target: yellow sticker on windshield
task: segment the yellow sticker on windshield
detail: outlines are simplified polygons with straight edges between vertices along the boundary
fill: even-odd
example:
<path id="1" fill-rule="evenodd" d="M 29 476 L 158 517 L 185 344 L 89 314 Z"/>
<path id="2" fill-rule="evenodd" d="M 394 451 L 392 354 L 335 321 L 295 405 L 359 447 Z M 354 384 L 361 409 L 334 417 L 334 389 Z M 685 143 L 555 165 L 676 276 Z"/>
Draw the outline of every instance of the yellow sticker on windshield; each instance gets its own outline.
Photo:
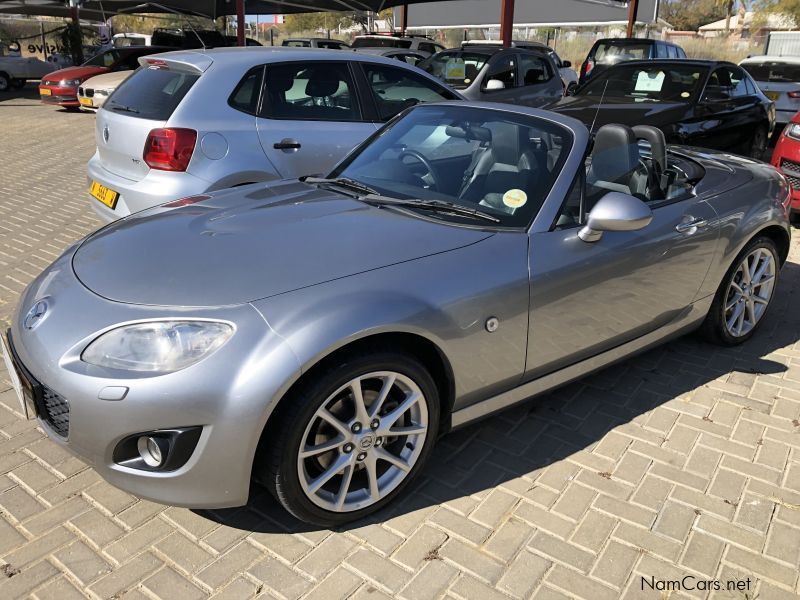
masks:
<path id="1" fill-rule="evenodd" d="M 681 95 L 682 98 L 689 98 L 691 94 L 688 92 L 682 92 Z"/>
<path id="2" fill-rule="evenodd" d="M 513 189 L 506 192 L 503 196 L 503 203 L 510 208 L 518 208 L 526 204 L 527 200 L 527 194 L 523 190 L 517 189 Z"/>
<path id="3" fill-rule="evenodd" d="M 448 60 L 445 66 L 445 80 L 463 80 L 466 75 L 466 66 L 462 58 L 458 58 Z"/>

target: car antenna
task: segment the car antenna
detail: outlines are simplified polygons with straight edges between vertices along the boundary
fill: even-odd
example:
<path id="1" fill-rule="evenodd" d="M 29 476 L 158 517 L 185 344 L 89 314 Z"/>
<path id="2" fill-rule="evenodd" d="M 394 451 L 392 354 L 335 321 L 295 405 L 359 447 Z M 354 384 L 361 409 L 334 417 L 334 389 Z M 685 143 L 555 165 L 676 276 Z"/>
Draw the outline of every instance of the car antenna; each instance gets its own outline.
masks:
<path id="1" fill-rule="evenodd" d="M 605 96 L 609 81 L 609 77 L 607 77 L 605 83 L 601 97 L 593 118 L 593 120 L 589 130 L 590 138 L 594 133 L 594 127 L 596 123 L 598 115 L 599 115 L 600 109 L 604 101 Z"/>
<path id="2" fill-rule="evenodd" d="M 119 12 L 127 11 L 132 12 L 137 12 L 139 9 L 148 7 L 148 6 L 157 8 L 169 13 L 184 17 L 185 19 L 185 23 L 196 37 L 202 46 L 203 50 L 208 50 L 203 40 L 186 16 L 190 14 L 194 16 L 199 16 L 207 18 L 211 18 L 207 15 L 191 11 L 184 11 L 182 12 L 155 2 L 146 2 L 136 6 L 121 10 Z"/>

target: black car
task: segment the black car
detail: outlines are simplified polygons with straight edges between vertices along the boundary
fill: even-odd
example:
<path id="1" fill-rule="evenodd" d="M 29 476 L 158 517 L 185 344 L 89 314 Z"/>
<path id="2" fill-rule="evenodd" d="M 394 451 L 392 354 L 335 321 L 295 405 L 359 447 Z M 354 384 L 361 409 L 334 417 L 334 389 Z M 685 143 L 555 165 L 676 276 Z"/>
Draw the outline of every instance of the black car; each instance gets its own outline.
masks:
<path id="1" fill-rule="evenodd" d="M 230 45 L 227 39 L 221 32 L 214 30 L 209 30 L 156 28 L 153 32 L 151 40 L 151 44 L 155 46 L 164 46 L 176 49 L 194 49 L 207 48 L 226 47 Z"/>
<path id="2" fill-rule="evenodd" d="M 663 130 L 668 143 L 683 144 L 735 152 L 760 159 L 763 155 L 775 124 L 775 104 L 769 100 L 745 71 L 731 62 L 682 59 L 626 62 L 610 68 L 580 88 L 575 95 L 561 100 L 550 109 L 581 120 L 594 131 L 604 124 L 651 125 Z"/>
<path id="3" fill-rule="evenodd" d="M 591 77 L 595 77 L 606 69 L 621 62 L 634 60 L 686 58 L 685 51 L 679 46 L 675 44 L 658 40 L 632 38 L 611 38 L 597 40 L 592 47 L 581 66 L 579 78 L 579 85 L 586 83 Z"/>

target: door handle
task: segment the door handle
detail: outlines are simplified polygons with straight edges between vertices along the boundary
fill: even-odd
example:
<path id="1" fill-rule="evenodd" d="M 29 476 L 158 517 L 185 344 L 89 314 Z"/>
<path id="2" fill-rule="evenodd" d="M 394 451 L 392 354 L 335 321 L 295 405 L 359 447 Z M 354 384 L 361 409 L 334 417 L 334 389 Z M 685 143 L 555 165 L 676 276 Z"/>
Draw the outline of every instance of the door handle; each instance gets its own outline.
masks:
<path id="1" fill-rule="evenodd" d="M 703 218 L 694 218 L 689 216 L 675 227 L 676 231 L 680 233 L 692 234 L 708 225 L 707 220 Z"/>
<path id="2" fill-rule="evenodd" d="M 274 143 L 273 148 L 277 150 L 295 150 L 301 148 L 301 144 L 296 140 L 289 138 L 285 138 L 279 142 Z"/>

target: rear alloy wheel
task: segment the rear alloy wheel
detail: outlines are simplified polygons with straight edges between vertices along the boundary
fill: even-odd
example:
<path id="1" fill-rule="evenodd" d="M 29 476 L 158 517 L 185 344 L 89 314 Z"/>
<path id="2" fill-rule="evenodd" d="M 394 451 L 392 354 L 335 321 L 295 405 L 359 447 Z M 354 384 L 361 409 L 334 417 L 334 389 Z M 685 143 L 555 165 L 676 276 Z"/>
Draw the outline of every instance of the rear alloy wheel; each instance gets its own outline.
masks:
<path id="1" fill-rule="evenodd" d="M 763 160 L 766 153 L 768 143 L 766 127 L 758 126 L 755 131 L 752 141 L 752 144 L 747 155 L 756 160 Z"/>
<path id="2" fill-rule="evenodd" d="M 290 403 L 275 439 L 271 440 L 271 461 L 265 481 L 287 510 L 302 520 L 324 526 L 336 526 L 374 512 L 386 504 L 420 471 L 432 448 L 438 428 L 438 399 L 435 385 L 427 371 L 412 357 L 391 353 L 379 353 L 353 359 L 326 369 L 320 378 L 283 401 Z"/>
<path id="3" fill-rule="evenodd" d="M 778 281 L 780 265 L 777 250 L 773 241 L 768 238 L 758 238 L 749 244 L 736 260 L 721 284 L 703 328 L 706 335 L 714 341 L 729 345 L 736 345 L 750 338 L 762 321 L 772 300 Z"/>

